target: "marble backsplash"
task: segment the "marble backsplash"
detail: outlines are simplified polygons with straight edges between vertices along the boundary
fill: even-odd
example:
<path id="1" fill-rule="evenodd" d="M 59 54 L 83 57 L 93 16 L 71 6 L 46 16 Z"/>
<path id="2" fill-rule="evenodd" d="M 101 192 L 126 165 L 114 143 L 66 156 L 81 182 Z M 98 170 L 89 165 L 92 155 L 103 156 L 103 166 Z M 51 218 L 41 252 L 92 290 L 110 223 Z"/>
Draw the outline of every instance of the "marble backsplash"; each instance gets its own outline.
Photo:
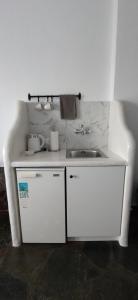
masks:
<path id="1" fill-rule="evenodd" d="M 109 114 L 110 102 L 84 102 L 80 101 L 78 104 L 78 116 L 76 120 L 62 120 L 60 117 L 60 110 L 59 101 L 56 101 L 53 105 L 53 110 L 49 111 L 38 111 L 35 109 L 36 103 L 28 103 L 28 111 L 29 117 L 30 133 L 41 133 L 46 139 L 48 145 L 49 143 L 50 130 L 59 130 L 59 139 L 60 149 L 69 148 L 106 148 L 108 141 L 108 128 Z M 85 135 L 78 134 L 74 133 L 75 129 L 79 128 L 82 123 L 85 126 L 90 128 L 90 133 Z"/>

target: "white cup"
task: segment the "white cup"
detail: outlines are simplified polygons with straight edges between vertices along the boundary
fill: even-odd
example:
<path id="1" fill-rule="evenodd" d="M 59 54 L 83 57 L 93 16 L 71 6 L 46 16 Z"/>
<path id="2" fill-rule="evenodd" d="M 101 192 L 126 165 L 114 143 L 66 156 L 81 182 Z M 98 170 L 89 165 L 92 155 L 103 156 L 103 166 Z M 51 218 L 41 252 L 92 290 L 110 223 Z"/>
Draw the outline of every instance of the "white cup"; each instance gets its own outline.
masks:
<path id="1" fill-rule="evenodd" d="M 38 103 L 35 107 L 36 110 L 41 111 L 42 109 L 42 104 L 40 103 Z"/>
<path id="2" fill-rule="evenodd" d="M 44 108 L 44 110 L 48 111 L 51 110 L 51 104 L 52 103 L 49 102 L 45 103 Z"/>

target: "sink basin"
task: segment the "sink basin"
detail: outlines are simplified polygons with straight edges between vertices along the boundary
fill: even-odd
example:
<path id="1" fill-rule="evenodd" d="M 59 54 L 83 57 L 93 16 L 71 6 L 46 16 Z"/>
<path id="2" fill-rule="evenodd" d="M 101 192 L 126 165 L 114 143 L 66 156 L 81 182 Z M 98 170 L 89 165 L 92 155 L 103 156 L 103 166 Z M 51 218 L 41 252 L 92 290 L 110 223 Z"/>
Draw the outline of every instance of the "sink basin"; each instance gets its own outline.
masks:
<path id="1" fill-rule="evenodd" d="M 78 150 L 74 149 L 69 149 L 67 150 L 66 151 L 66 157 L 69 158 L 95 158 L 106 157 L 100 150 L 96 149 L 76 149 Z"/>

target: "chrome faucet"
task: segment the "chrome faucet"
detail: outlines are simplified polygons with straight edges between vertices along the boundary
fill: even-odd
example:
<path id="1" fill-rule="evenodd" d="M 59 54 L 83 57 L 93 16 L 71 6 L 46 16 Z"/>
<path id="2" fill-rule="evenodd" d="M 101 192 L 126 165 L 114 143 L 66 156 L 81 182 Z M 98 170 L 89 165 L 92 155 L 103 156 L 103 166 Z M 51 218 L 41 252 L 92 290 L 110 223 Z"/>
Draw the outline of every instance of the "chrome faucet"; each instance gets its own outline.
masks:
<path id="1" fill-rule="evenodd" d="M 81 127 L 76 129 L 73 131 L 77 134 L 83 134 L 81 135 L 89 134 L 91 131 L 89 127 L 85 127 L 82 123 L 80 126 Z"/>

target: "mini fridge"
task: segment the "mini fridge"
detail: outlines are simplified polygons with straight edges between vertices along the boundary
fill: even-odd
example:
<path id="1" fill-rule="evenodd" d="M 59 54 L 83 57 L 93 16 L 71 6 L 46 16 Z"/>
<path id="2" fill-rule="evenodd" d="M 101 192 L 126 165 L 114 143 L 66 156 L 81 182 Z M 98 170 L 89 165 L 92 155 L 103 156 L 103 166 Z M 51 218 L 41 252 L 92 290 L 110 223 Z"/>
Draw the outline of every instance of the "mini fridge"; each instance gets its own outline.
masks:
<path id="1" fill-rule="evenodd" d="M 65 172 L 64 168 L 17 168 L 16 170 L 18 190 L 19 205 L 21 225 L 22 239 L 23 243 L 65 243 L 65 178 L 64 174 Z"/>

